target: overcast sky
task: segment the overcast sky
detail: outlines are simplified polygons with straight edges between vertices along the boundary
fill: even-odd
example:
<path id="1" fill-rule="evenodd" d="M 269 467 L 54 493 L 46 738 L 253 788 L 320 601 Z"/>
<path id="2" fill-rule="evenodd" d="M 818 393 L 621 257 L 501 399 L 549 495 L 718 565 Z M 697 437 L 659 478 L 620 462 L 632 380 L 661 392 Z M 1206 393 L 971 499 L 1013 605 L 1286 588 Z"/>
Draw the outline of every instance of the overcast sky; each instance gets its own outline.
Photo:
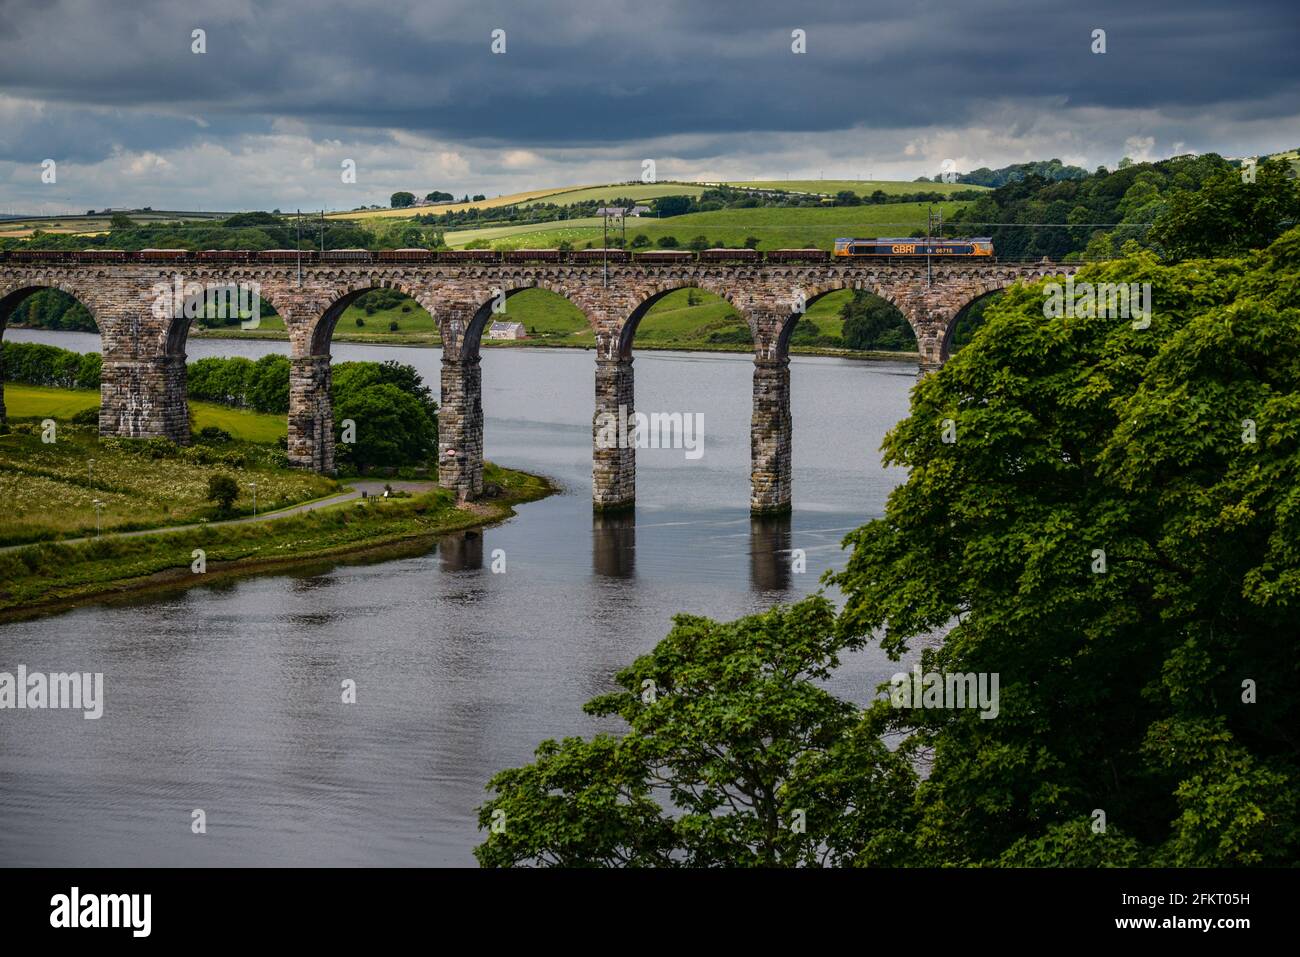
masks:
<path id="1" fill-rule="evenodd" d="M 1054 157 L 1089 168 L 1192 151 L 1244 156 L 1300 146 L 1300 11 L 1295 2 L 1181 0 L 1156 13 L 1143 2 L 844 2 L 537 0 L 396 0 L 155 2 L 151 0 L 0 0 L 0 211 L 45 212 L 148 205 L 158 209 L 334 209 L 381 202 L 397 189 L 495 195 L 543 187 L 638 179 L 645 159 L 654 159 L 659 179 L 911 178 L 936 174 L 949 158 L 960 170 Z M 42 160 L 56 160 L 57 182 L 41 183 Z M 356 162 L 356 184 L 341 182 L 343 161 Z M 206 54 L 191 52 L 196 28 L 206 31 Z M 806 53 L 792 53 L 793 30 L 805 31 Z M 1095 29 L 1105 30 L 1106 53 L 1091 52 Z M 492 53 L 493 30 L 505 30 L 505 53 Z"/>

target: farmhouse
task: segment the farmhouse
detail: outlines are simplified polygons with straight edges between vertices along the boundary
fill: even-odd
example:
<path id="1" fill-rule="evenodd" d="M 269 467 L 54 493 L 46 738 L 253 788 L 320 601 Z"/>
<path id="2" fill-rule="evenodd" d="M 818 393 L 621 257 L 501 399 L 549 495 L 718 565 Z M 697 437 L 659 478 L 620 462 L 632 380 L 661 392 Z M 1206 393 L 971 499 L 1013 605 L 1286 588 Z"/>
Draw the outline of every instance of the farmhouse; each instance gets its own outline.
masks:
<path id="1" fill-rule="evenodd" d="M 488 332 L 488 338 L 495 340 L 517 340 L 527 338 L 525 327 L 520 322 L 493 322 Z"/>

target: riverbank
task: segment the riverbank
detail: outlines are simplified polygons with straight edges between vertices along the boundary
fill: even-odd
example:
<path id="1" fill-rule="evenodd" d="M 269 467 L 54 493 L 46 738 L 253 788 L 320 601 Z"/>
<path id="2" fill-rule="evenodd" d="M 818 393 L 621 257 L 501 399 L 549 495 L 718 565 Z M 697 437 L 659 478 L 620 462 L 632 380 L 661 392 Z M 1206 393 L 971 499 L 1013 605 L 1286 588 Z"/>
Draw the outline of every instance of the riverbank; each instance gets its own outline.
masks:
<path id="1" fill-rule="evenodd" d="M 373 561 L 421 553 L 449 534 L 497 524 L 515 515 L 515 506 L 550 495 L 559 490 L 548 478 L 486 464 L 485 484 L 497 494 L 475 503 L 458 504 L 452 491 L 440 488 L 408 498 L 355 499 L 297 515 L 264 521 L 163 530 L 158 535 L 109 536 L 80 543 L 43 543 L 21 547 L 0 556 L 0 622 L 52 614 L 89 602 L 211 583 L 218 580 L 329 562 Z"/>

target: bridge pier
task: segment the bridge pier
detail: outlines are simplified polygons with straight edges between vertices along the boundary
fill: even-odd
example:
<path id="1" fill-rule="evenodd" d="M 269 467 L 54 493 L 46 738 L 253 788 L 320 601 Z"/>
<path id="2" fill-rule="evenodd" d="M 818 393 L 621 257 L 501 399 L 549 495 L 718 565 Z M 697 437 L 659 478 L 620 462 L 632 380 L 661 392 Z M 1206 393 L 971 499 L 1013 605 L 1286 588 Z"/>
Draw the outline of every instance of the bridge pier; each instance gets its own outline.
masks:
<path id="1" fill-rule="evenodd" d="M 633 508 L 635 504 L 635 436 L 632 422 L 634 409 L 634 382 L 631 358 L 617 359 L 597 359 L 595 380 L 595 412 L 593 418 L 593 509 L 598 512 L 610 512 Z"/>
<path id="2" fill-rule="evenodd" d="M 330 355 L 308 355 L 290 357 L 288 432 L 288 459 L 292 465 L 331 475 L 335 470 L 335 456 L 331 391 L 332 376 Z"/>
<path id="3" fill-rule="evenodd" d="M 756 358 L 753 381 L 753 408 L 751 420 L 751 515 L 787 514 L 791 509 L 791 494 L 792 420 L 790 406 L 790 373 L 788 355 L 777 359 Z"/>
<path id="4" fill-rule="evenodd" d="M 483 491 L 483 414 L 481 400 L 481 367 L 478 353 L 462 359 L 454 357 L 445 347 L 441 369 L 441 392 L 438 418 L 439 484 L 444 488 L 453 489 L 461 500 L 476 498 Z"/>
<path id="5" fill-rule="evenodd" d="M 186 393 L 185 355 L 165 355 L 149 358 L 115 357 L 108 353 L 102 360 L 99 430 L 101 435 L 135 438 L 165 438 L 182 445 L 191 442 Z"/>

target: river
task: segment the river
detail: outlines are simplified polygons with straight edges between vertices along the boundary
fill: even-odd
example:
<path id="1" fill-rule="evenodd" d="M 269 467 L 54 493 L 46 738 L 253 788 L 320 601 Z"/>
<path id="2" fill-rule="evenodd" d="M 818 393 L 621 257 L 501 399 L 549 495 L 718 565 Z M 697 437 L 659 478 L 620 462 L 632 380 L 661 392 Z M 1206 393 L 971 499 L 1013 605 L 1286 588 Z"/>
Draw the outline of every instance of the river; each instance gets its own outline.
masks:
<path id="1" fill-rule="evenodd" d="M 548 349 L 484 349 L 485 455 L 498 463 L 548 475 L 564 486 L 563 494 L 521 506 L 515 519 L 412 558 L 261 575 L 149 597 L 88 606 L 38 620 L 0 625 L 0 670 L 104 672 L 105 714 L 95 722 L 71 711 L 0 711 L 0 865 L 472 865 L 476 812 L 493 772 L 527 762 L 542 739 L 618 729 L 583 715 L 582 702 L 613 688 L 612 675 L 662 638 L 677 611 L 731 619 L 817 590 L 822 572 L 843 566 L 842 536 L 882 510 L 903 472 L 880 465 L 879 446 L 886 430 L 905 415 L 916 364 L 794 357 L 792 363 L 794 513 L 786 521 L 750 523 L 748 497 L 752 361 L 745 355 L 642 352 L 635 357 L 636 409 L 704 413 L 704 455 L 690 460 L 680 449 L 639 450 L 635 519 L 593 520 L 590 503 L 594 357 L 590 351 Z M 849 656 L 829 687 L 860 704 L 899 667 L 874 647 Z M 441 353 L 431 349 L 335 344 L 334 360 L 394 359 L 414 365 L 436 392 Z M 288 352 L 286 342 L 191 340 L 189 358 Z M 5 337 L 98 351 L 97 335 L 9 329 Z M 342 704 L 340 687 L 346 678 L 356 681 L 357 704 Z M 806 551 L 806 573 L 791 573 L 791 549 Z M 206 834 L 191 833 L 193 810 L 206 813 Z M 506 572 L 491 572 L 496 549 L 504 550 Z"/>

